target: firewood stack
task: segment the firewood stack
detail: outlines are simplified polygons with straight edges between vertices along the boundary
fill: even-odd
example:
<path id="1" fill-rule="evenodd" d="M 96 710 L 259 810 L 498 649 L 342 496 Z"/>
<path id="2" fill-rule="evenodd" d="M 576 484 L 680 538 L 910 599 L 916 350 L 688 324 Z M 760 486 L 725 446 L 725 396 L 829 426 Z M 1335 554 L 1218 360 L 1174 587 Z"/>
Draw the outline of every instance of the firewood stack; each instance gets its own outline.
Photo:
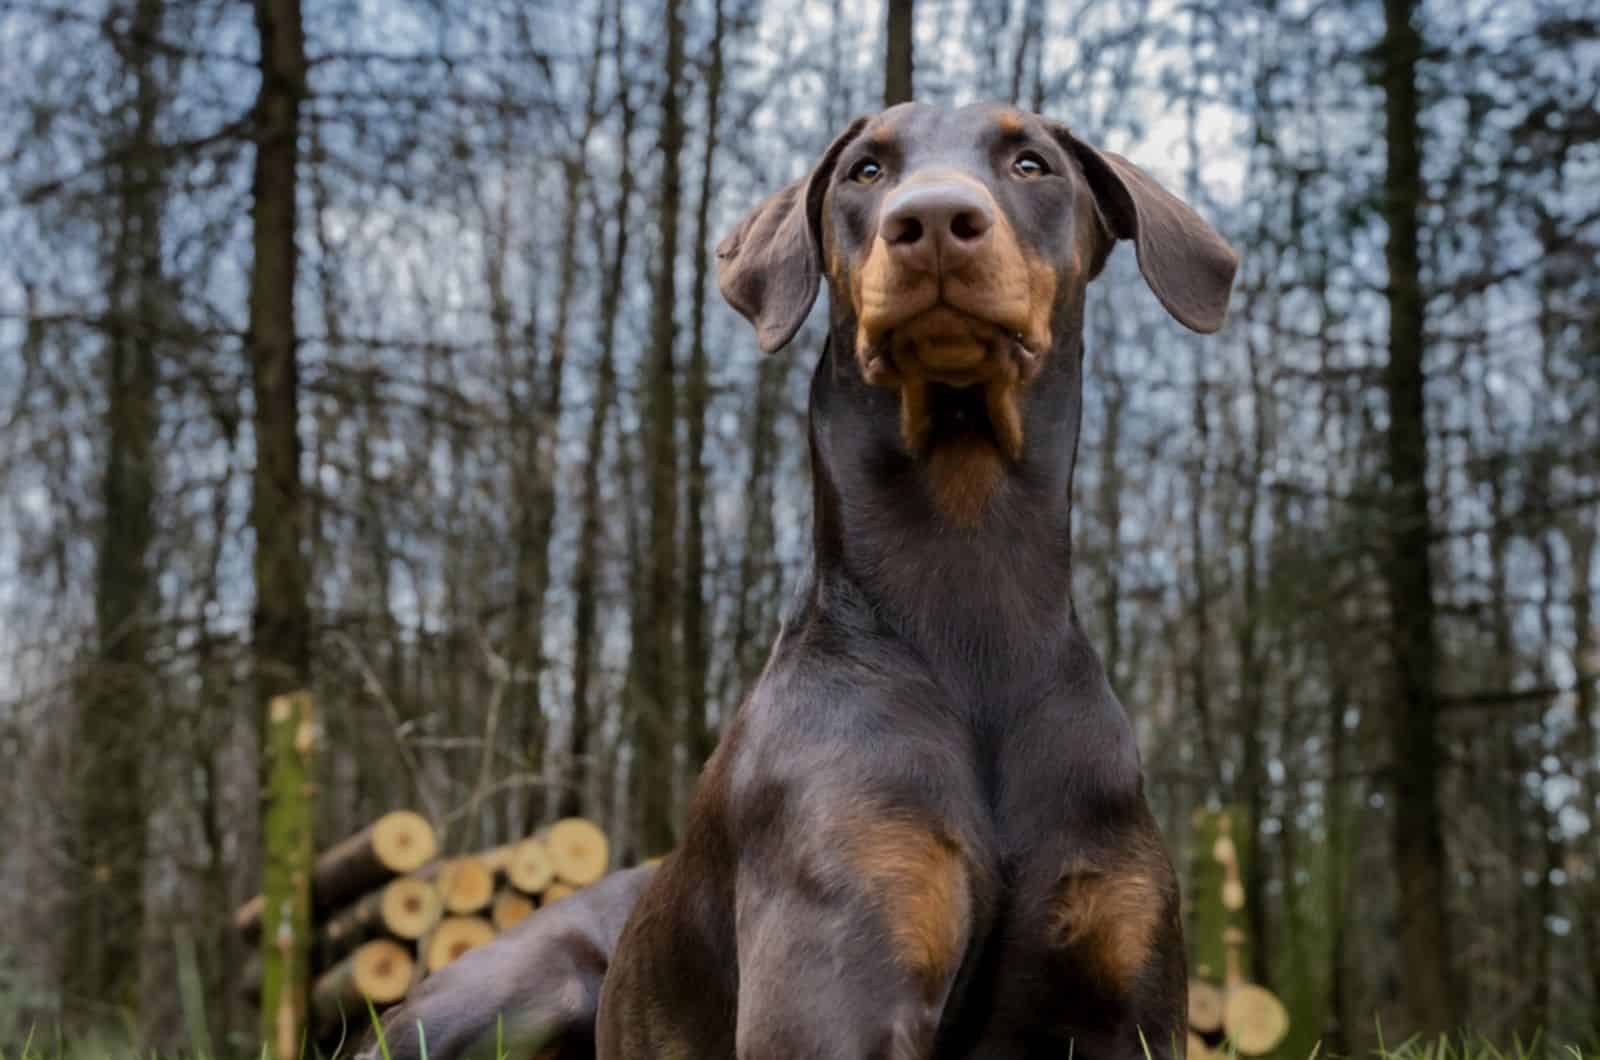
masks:
<path id="1" fill-rule="evenodd" d="M 379 1010 L 398 1001 L 426 976 L 510 928 L 539 908 L 599 880 L 609 867 L 609 842 L 599 827 L 581 818 L 566 818 L 516 843 L 472 854 L 440 858 L 434 828 L 422 817 L 407 810 L 385 815 L 319 856 L 313 879 L 313 899 L 318 939 L 310 1007 L 316 1026 L 322 1033 L 365 1022 L 367 1001 Z M 263 902 L 258 895 L 235 911 L 235 927 L 248 945 L 259 942 Z"/>
<path id="2" fill-rule="evenodd" d="M 1237 922 L 1245 904 L 1245 893 L 1241 876 L 1239 852 L 1232 835 L 1231 816 L 1226 812 L 1213 815 L 1197 814 L 1197 825 L 1205 821 L 1215 832 L 1208 856 L 1220 871 L 1219 897 L 1222 928 L 1219 935 L 1225 960 L 1221 985 L 1208 980 L 1213 969 L 1203 964 L 1196 970 L 1201 974 L 1189 981 L 1189 1060 L 1219 1060 L 1230 1053 L 1253 1058 L 1275 1051 L 1289 1033 L 1289 1018 L 1285 1006 L 1270 990 L 1245 980 L 1242 953 L 1247 937 Z"/>

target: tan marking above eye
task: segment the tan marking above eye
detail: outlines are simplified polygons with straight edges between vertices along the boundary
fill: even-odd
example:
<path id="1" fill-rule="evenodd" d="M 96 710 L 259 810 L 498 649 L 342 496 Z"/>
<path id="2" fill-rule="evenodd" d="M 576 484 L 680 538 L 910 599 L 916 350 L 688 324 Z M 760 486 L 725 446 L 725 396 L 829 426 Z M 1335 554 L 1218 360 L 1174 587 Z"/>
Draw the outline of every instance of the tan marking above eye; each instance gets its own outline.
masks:
<path id="1" fill-rule="evenodd" d="M 1003 132 L 1009 135 L 1017 135 L 1023 132 L 1025 128 L 1025 121 L 1022 115 L 1016 111 L 1008 110 L 998 114 L 995 119 L 996 123 Z"/>

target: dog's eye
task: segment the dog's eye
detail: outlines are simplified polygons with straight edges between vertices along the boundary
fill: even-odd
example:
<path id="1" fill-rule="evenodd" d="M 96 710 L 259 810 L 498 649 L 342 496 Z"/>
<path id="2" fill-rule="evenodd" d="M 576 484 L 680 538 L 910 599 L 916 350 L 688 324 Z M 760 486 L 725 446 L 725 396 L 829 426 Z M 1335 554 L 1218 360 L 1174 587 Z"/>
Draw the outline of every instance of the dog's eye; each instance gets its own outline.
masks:
<path id="1" fill-rule="evenodd" d="M 871 184 L 878 180 L 883 172 L 882 166 L 874 160 L 869 158 L 864 158 L 854 164 L 848 174 L 848 179 L 857 183 L 866 184 Z"/>
<path id="2" fill-rule="evenodd" d="M 1019 155 L 1013 163 L 1013 170 L 1020 176 L 1027 178 L 1032 178 L 1046 175 L 1050 173 L 1049 165 L 1036 153 L 1029 150 Z"/>

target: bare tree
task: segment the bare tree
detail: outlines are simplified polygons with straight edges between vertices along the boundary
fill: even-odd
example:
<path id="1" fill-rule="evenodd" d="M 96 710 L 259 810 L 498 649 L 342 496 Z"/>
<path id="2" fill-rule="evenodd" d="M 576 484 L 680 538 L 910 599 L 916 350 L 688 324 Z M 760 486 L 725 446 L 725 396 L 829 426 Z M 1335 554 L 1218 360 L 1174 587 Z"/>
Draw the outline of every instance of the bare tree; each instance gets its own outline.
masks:
<path id="1" fill-rule="evenodd" d="M 70 997 L 137 1005 L 141 974 L 148 799 L 143 766 L 149 741 L 156 733 L 150 655 L 158 605 L 153 564 L 157 478 L 159 347 L 168 312 L 162 247 L 165 176 L 157 129 L 168 70 L 152 43 L 162 35 L 164 0 L 136 0 L 127 12 L 127 31 L 117 50 L 126 56 L 133 89 L 125 138 L 111 145 L 116 207 L 106 238 L 108 319 L 105 340 L 105 460 L 100 537 L 95 582 L 96 658 L 80 681 L 78 818 L 75 857 L 87 876 L 76 888 L 64 987 Z"/>
<path id="2" fill-rule="evenodd" d="M 301 104 L 307 90 L 305 48 L 299 0 L 256 0 L 255 15 L 259 37 L 261 83 L 254 115 L 256 154 L 252 186 L 253 249 L 249 299 L 249 356 L 253 377 L 255 462 L 251 514 L 256 546 L 254 555 L 255 609 L 252 627 L 256 698 L 263 711 L 283 693 L 309 686 L 311 626 L 305 494 L 301 478 L 300 389 L 295 311 L 298 165 Z M 262 1038 L 281 1060 L 300 1043 L 297 1023 L 284 1027 L 283 1012 L 304 1014 L 309 972 L 309 902 L 299 834 L 267 831 L 262 892 L 266 899 L 262 951 Z"/>
<path id="3" fill-rule="evenodd" d="M 884 83 L 883 103 L 887 107 L 913 99 L 913 82 L 914 0 L 889 0 L 886 7 Z"/>
<path id="4" fill-rule="evenodd" d="M 1392 828 L 1393 857 L 1399 885 L 1398 921 L 1403 965 L 1411 970 L 1402 983 L 1411 1026 L 1426 1028 L 1454 1027 L 1460 1014 L 1448 912 L 1449 874 L 1439 797 L 1443 756 L 1439 745 L 1437 689 L 1438 657 L 1431 550 L 1433 527 L 1429 504 L 1429 447 L 1426 408 L 1426 297 L 1422 279 L 1420 222 L 1423 190 L 1423 136 L 1417 80 L 1424 46 L 1416 0 L 1385 0 L 1385 36 L 1380 48 L 1383 71 L 1386 160 L 1382 208 L 1387 227 L 1388 355 L 1383 384 L 1388 404 L 1387 453 L 1391 505 L 1384 568 L 1391 614 L 1395 701 L 1391 710 L 1392 741 L 1390 773 L 1396 800 Z"/>

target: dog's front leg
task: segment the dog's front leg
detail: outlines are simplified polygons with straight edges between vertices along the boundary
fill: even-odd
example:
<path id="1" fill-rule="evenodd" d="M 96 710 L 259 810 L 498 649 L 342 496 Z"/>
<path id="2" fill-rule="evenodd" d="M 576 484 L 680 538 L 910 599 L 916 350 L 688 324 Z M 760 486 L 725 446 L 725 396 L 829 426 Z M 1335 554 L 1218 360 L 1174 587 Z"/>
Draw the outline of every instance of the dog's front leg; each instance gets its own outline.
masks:
<path id="1" fill-rule="evenodd" d="M 801 836 L 778 836 L 747 849 L 741 861 L 736 897 L 739 974 L 736 1051 L 740 1060 L 916 1060 L 932 1056 L 941 1013 L 972 931 L 973 869 L 958 844 L 926 822 L 874 811 L 835 818 Z"/>

